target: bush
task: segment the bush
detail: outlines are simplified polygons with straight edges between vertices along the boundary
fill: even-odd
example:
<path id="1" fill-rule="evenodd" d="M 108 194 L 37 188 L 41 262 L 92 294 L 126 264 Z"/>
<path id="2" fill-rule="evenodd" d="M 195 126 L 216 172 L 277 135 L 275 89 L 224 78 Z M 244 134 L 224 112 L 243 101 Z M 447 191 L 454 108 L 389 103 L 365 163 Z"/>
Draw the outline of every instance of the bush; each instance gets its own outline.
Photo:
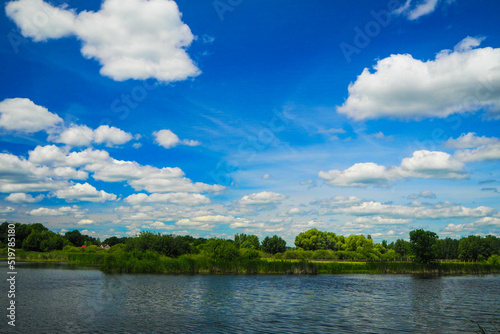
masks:
<path id="1" fill-rule="evenodd" d="M 333 251 L 329 250 L 315 250 L 312 255 L 312 259 L 321 260 L 332 260 L 336 258 L 335 254 Z"/>
<path id="2" fill-rule="evenodd" d="M 260 256 L 259 252 L 257 250 L 250 248 L 243 248 L 241 249 L 240 250 L 240 257 L 244 259 L 258 259 Z"/>
<path id="3" fill-rule="evenodd" d="M 224 239 L 214 238 L 208 240 L 203 246 L 203 251 L 210 259 L 230 261 L 237 259 L 240 255 L 239 251 L 234 242 Z"/>
<path id="4" fill-rule="evenodd" d="M 490 256 L 486 262 L 489 265 L 493 266 L 500 267 L 500 255 L 495 255 L 497 254 Z"/>

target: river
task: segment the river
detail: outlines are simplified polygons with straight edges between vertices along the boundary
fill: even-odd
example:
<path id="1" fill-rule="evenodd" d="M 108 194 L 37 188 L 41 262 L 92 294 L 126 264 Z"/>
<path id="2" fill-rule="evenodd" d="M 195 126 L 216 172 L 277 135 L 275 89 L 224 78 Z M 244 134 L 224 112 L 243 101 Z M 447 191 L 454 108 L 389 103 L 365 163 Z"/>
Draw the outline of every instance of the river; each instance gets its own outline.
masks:
<path id="1" fill-rule="evenodd" d="M 473 320 L 486 329 L 500 328 L 500 275 L 471 276 L 425 277 L 410 275 L 327 275 L 311 276 L 257 275 L 253 276 L 165 275 L 106 275 L 97 269 L 58 264 L 30 263 L 18 263 L 16 281 L 16 328 L 8 327 L 6 318 L 8 303 L 6 281 L 2 280 L 1 303 L 4 314 L 0 328 L 3 333 L 235 333 L 473 333 L 480 329 Z M 7 267 L 2 262 L 0 269 L 7 276 Z"/>

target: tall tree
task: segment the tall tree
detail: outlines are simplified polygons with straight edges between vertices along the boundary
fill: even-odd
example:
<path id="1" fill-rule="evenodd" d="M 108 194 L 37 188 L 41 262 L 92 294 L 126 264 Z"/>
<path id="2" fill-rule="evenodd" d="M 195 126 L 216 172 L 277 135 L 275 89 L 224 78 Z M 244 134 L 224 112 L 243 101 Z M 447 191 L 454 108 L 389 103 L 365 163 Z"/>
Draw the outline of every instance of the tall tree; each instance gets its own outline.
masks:
<path id="1" fill-rule="evenodd" d="M 436 259 L 436 249 L 435 245 L 438 238 L 437 234 L 430 231 L 426 231 L 422 229 L 418 229 L 410 232 L 410 238 L 412 254 L 415 256 L 415 260 L 420 263 L 426 264 L 432 262 Z"/>
<path id="2" fill-rule="evenodd" d="M 335 233 L 331 232 L 324 232 L 317 229 L 311 229 L 307 231 L 299 234 L 295 239 L 295 246 L 299 248 L 303 248 L 305 250 L 318 250 L 323 249 L 338 250 L 339 246 L 338 245 L 339 241 Z"/>
<path id="3" fill-rule="evenodd" d="M 271 238 L 267 237 L 265 238 L 262 243 L 262 247 L 265 252 L 270 254 L 283 253 L 286 249 L 286 241 L 280 237 L 279 237 L 275 235 Z"/>

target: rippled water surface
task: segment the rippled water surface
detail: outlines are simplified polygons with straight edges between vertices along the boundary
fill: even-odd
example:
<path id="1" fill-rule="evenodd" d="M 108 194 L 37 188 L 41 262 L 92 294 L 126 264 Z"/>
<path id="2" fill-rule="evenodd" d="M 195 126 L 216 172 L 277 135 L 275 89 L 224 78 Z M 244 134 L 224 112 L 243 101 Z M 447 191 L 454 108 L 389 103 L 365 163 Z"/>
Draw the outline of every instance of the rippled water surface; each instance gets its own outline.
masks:
<path id="1" fill-rule="evenodd" d="M 378 275 L 260 276 L 107 275 L 95 269 L 76 268 L 72 266 L 22 263 L 18 267 L 16 300 L 17 318 L 15 331 L 7 325 L 5 318 L 0 325 L 1 332 L 24 333 L 406 333 L 474 333 L 479 329 L 470 319 L 489 329 L 495 323 L 499 329 L 500 315 L 500 275 L 425 278 L 407 275 Z M 4 281 L 1 294 L 2 310 L 7 304 L 7 287 Z M 6 273 L 7 269 L 2 263 L 1 270 Z"/>

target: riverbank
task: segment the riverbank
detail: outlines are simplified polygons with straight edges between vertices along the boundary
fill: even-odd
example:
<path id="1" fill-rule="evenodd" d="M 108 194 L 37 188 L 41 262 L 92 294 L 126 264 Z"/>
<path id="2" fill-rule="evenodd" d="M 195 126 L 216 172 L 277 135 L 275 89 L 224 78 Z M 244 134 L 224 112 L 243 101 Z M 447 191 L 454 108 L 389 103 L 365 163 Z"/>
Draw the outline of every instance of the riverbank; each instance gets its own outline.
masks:
<path id="1" fill-rule="evenodd" d="M 212 259 L 200 254 L 183 255 L 177 258 L 170 258 L 151 251 L 110 253 L 105 251 L 93 253 L 72 253 L 60 251 L 46 252 L 30 252 L 18 251 L 17 261 L 46 262 L 66 262 L 86 266 L 97 266 L 106 273 L 144 273 L 167 274 L 302 274 L 312 275 L 321 274 L 419 274 L 442 275 L 483 274 L 500 273 L 500 266 L 492 265 L 482 262 L 439 262 L 423 265 L 415 262 L 379 261 L 354 262 L 334 261 L 290 260 L 262 259 L 239 259 L 231 261 Z"/>

